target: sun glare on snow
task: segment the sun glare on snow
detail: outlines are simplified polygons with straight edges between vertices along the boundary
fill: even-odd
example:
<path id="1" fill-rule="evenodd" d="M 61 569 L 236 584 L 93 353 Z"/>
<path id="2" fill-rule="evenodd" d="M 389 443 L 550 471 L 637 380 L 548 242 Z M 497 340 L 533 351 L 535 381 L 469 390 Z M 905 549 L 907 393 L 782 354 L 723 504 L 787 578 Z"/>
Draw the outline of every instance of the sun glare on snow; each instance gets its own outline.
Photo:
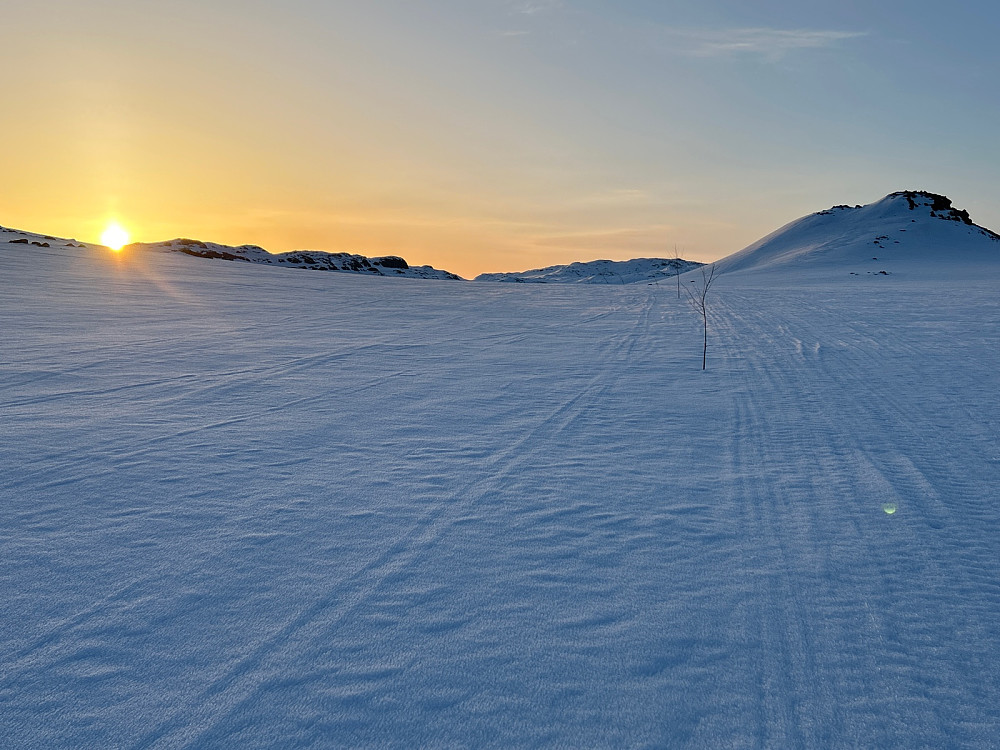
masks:
<path id="1" fill-rule="evenodd" d="M 101 236 L 101 243 L 106 246 L 117 252 L 125 245 L 128 244 L 130 237 L 128 232 L 117 223 L 112 222 L 104 231 Z"/>

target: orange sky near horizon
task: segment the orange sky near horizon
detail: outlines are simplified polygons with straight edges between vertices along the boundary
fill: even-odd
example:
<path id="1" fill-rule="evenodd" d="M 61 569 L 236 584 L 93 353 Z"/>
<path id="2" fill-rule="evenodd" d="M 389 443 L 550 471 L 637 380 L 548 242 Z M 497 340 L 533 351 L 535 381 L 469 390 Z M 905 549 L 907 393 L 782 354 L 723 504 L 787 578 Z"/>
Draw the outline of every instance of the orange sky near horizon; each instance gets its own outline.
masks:
<path id="1" fill-rule="evenodd" d="M 624 188 L 593 192 L 574 186 L 572 178 L 559 172 L 510 175 L 484 186 L 450 166 L 374 148 L 332 155 L 318 136 L 302 137 L 284 145 L 272 142 L 276 132 L 254 124 L 238 132 L 235 122 L 222 122 L 218 132 L 177 122 L 164 123 L 142 111 L 81 98 L 65 109 L 40 100 L 31 108 L 55 126 L 26 128 L 18 135 L 22 154 L 45 154 L 43 162 L 16 166 L 18 191 L 5 197 L 3 223 L 17 228 L 96 242 L 110 220 L 122 223 L 135 241 L 154 242 L 182 236 L 233 245 L 254 243 L 274 252 L 309 249 L 377 255 L 402 255 L 412 264 L 428 264 L 470 277 L 482 272 L 512 270 L 597 258 L 670 257 L 676 245 L 685 257 L 706 260 L 737 249 L 732 237 L 768 229 L 751 224 L 721 221 L 693 206 L 673 210 L 684 213 L 684 229 L 666 222 L 671 211 L 644 190 Z"/>

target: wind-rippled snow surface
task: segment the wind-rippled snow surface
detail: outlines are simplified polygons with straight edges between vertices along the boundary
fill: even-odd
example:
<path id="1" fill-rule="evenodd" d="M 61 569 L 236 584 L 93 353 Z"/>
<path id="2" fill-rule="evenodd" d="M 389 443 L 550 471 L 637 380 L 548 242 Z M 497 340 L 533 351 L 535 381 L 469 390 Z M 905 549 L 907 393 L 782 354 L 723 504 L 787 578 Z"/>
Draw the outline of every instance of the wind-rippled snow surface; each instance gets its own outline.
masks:
<path id="1" fill-rule="evenodd" d="M 1000 733 L 1000 375 L 1000 303 L 995 279 L 957 283 L 865 278 L 833 285 L 753 287 L 723 275 L 710 294 L 709 371 L 700 372 L 700 321 L 669 284 L 610 287 L 467 284 L 298 273 L 158 254 L 116 257 L 94 250 L 0 244 L 0 744 L 9 748 L 546 747 L 839 748 L 996 747 Z"/>

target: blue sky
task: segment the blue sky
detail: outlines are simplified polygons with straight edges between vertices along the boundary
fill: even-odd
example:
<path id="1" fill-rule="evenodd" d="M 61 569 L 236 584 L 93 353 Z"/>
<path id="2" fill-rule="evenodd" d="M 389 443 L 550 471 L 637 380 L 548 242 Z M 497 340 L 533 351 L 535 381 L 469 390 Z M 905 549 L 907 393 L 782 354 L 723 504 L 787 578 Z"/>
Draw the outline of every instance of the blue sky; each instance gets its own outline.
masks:
<path id="1" fill-rule="evenodd" d="M 0 116 L 0 136 L 10 147 L 10 169 L 21 182 L 4 187 L 5 225 L 87 236 L 113 215 L 144 240 L 184 234 L 225 242 L 255 242 L 276 251 L 304 247 L 376 254 L 393 252 L 467 275 L 578 260 L 672 254 L 677 244 L 686 256 L 705 261 L 729 254 L 796 217 L 838 203 L 864 203 L 901 188 L 945 192 L 982 224 L 1000 228 L 1000 209 L 995 202 L 1000 112 L 996 94 L 1000 8 L 984 3 L 877 2 L 686 2 L 538 0 L 314 2 L 153 2 L 110 0 L 81 4 L 42 1 L 5 9 L 8 32 L 0 60 L 0 79 L 8 104 Z"/>

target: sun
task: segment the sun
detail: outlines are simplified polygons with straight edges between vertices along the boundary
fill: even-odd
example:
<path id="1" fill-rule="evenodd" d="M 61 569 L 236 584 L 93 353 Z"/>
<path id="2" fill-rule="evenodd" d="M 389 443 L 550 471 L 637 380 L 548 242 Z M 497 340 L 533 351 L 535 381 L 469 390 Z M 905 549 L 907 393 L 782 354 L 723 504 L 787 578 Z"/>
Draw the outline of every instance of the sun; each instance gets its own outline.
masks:
<path id="1" fill-rule="evenodd" d="M 111 222 L 101 235 L 101 243 L 104 245 L 117 252 L 125 245 L 129 243 L 130 237 L 128 232 L 116 222 Z"/>

